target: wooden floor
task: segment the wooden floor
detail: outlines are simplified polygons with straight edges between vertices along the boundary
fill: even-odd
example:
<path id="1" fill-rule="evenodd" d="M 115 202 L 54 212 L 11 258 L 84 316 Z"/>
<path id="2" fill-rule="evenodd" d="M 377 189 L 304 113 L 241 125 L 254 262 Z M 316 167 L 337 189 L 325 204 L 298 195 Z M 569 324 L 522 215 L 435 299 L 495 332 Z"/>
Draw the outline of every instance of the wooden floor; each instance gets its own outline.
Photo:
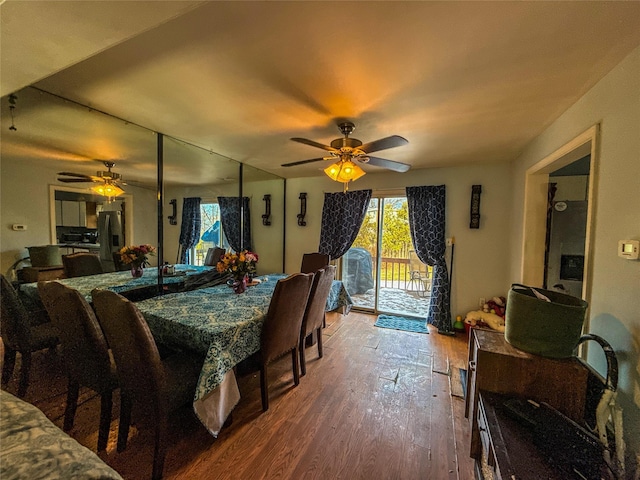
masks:
<path id="1" fill-rule="evenodd" d="M 238 379 L 242 399 L 233 413 L 233 421 L 215 440 L 198 421 L 189 405 L 177 413 L 170 422 L 171 436 L 164 472 L 167 479 L 431 479 L 473 479 L 473 464 L 468 455 L 470 426 L 464 416 L 464 400 L 450 395 L 449 370 L 466 364 L 467 339 L 463 333 L 452 337 L 440 335 L 431 327 L 428 335 L 373 327 L 375 316 L 353 312 L 346 316 L 330 313 L 324 335 L 325 358 L 318 360 L 316 347 L 307 348 L 307 373 L 298 387 L 293 388 L 289 355 L 276 363 L 270 370 L 270 410 L 263 414 L 260 401 L 259 376 L 251 375 Z M 25 399 L 39 407 L 57 426 L 62 426 L 66 383 L 57 352 L 43 352 L 35 356 L 30 390 Z M 113 423 L 107 451 L 99 456 L 126 479 L 145 479 L 150 477 L 153 439 L 149 428 L 132 428 L 127 449 L 119 454 L 115 448 L 119 410 L 118 395 L 114 395 Z M 74 428 L 69 434 L 95 452 L 100 398 L 83 388 Z M 15 394 L 15 377 L 7 389 Z"/>

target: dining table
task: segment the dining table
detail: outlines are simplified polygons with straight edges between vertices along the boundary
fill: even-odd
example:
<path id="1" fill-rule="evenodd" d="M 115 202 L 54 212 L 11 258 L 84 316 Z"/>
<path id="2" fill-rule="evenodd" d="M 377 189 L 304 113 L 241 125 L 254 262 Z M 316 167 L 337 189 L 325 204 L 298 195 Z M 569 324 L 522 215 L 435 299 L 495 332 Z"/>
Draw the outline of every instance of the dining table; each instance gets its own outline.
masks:
<path id="1" fill-rule="evenodd" d="M 145 268 L 142 277 L 134 278 L 129 270 L 112 272 L 93 275 L 59 279 L 57 281 L 80 292 L 87 301 L 91 302 L 91 291 L 96 288 L 110 290 L 117 293 L 121 293 L 144 287 L 149 287 L 158 284 L 158 268 Z M 172 275 L 163 274 L 162 284 L 166 286 L 176 286 L 184 282 L 187 277 L 212 270 L 214 267 L 182 264 L 176 264 Z M 32 304 L 39 302 L 39 297 L 37 287 L 37 282 L 20 284 L 19 292 L 23 301 Z"/>
<path id="2" fill-rule="evenodd" d="M 234 371 L 235 366 L 259 351 L 263 323 L 278 280 L 286 278 L 288 274 L 274 273 L 257 277 L 243 293 L 237 294 L 226 284 L 183 292 L 165 294 L 146 299 L 135 303 L 147 322 L 152 333 L 157 342 L 169 347 L 188 350 L 202 355 L 204 359 L 193 401 L 194 412 L 209 432 L 216 437 L 233 409 L 241 399 Z M 137 279 L 119 285 L 115 280 L 125 273 L 131 277 L 129 271 L 58 280 L 72 288 L 77 288 L 90 302 L 91 290 L 97 288 L 123 292 L 128 285 L 140 286 Z M 341 281 L 334 280 L 326 306 L 326 311 L 338 311 L 348 314 L 353 302 Z M 24 294 L 37 298 L 37 284 L 22 284 Z"/>

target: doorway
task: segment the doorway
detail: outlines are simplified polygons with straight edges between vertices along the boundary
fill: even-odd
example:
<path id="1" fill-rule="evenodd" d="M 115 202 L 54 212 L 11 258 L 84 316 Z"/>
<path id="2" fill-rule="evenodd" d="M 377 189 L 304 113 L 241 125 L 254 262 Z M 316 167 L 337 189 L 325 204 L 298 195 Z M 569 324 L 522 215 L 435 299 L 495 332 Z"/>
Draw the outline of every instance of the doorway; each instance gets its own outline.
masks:
<path id="1" fill-rule="evenodd" d="M 543 287 L 578 297 L 582 297 L 582 288 L 584 272 L 584 252 L 585 248 L 588 205 L 588 183 L 590 172 L 590 154 L 580 159 L 551 173 L 549 180 L 549 198 L 547 222 L 547 242 L 545 256 L 545 279 Z"/>
<path id="2" fill-rule="evenodd" d="M 598 126 L 596 125 L 527 170 L 525 181 L 524 225 L 522 265 L 522 284 L 545 286 L 552 289 L 554 285 L 571 286 L 571 291 L 567 293 L 580 297 L 589 303 L 591 292 L 592 241 L 594 229 L 597 170 L 597 154 Z M 580 231 L 579 237 L 566 240 L 573 245 L 563 251 L 551 245 L 551 237 L 554 233 L 552 218 L 558 210 L 567 211 L 570 206 L 576 211 L 583 209 L 584 213 L 577 215 L 579 226 L 574 223 L 570 230 Z M 572 176 L 581 177 L 568 182 L 581 184 L 582 191 L 576 200 L 585 202 L 580 206 L 569 204 L 570 199 L 562 205 L 562 199 L 555 198 L 561 205 L 549 200 L 549 185 L 559 178 Z M 551 257 L 553 248 L 558 249 L 553 255 L 558 255 L 557 262 L 552 268 Z M 566 173 L 581 166 L 580 175 L 570 175 Z M 566 225 L 557 232 L 562 238 L 562 230 L 568 230 Z M 550 216 L 549 206 L 555 211 Z M 567 277 L 566 281 L 560 279 L 561 275 Z M 557 273 L 557 279 L 549 275 Z M 558 218 L 556 226 L 563 220 Z"/>
<path id="3" fill-rule="evenodd" d="M 431 289 L 431 268 L 419 261 L 413 250 L 408 220 L 408 207 L 406 197 L 398 192 L 391 196 L 382 196 L 376 193 L 371 199 L 360 230 L 352 246 L 342 258 L 341 263 L 342 281 L 353 299 L 355 308 L 370 312 L 425 318 L 428 311 Z"/>

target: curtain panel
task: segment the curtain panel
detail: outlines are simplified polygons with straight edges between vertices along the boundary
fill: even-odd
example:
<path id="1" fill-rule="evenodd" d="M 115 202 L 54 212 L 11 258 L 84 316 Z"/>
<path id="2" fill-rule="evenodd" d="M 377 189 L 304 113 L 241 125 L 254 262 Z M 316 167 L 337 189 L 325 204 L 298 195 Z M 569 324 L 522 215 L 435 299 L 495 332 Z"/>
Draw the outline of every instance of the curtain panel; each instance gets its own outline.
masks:
<path id="1" fill-rule="evenodd" d="M 245 249 L 252 250 L 252 244 L 250 220 L 249 197 L 218 197 L 218 201 L 220 209 L 221 222 L 224 233 L 231 247 L 234 251 L 239 252 Z M 242 232 L 239 230 L 242 221 Z"/>
<path id="2" fill-rule="evenodd" d="M 320 236 L 319 253 L 328 254 L 332 260 L 342 257 L 352 245 L 360 229 L 372 195 L 372 190 L 359 190 L 335 193 L 325 193 Z"/>
<path id="3" fill-rule="evenodd" d="M 452 333 L 450 306 L 450 285 L 445 255 L 446 246 L 445 229 L 446 214 L 445 210 L 446 188 L 443 184 L 439 186 L 423 186 L 406 188 L 410 229 L 413 246 L 419 259 L 433 268 L 433 278 L 431 298 L 427 318 L 427 322 L 437 327 L 440 333 Z"/>
<path id="4" fill-rule="evenodd" d="M 195 247 L 199 241 L 201 225 L 201 216 L 200 211 L 201 197 L 189 197 L 183 199 L 181 230 L 179 240 L 180 249 L 178 263 L 182 264 L 186 263 L 187 251 L 191 248 Z"/>

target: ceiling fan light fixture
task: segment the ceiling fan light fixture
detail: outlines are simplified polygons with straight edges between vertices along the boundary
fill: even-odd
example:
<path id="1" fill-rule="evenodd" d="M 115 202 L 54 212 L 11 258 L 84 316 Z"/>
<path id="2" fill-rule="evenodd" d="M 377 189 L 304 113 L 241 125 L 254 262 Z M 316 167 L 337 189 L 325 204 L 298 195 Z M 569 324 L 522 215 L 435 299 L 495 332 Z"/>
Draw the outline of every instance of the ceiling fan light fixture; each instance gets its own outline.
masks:
<path id="1" fill-rule="evenodd" d="M 116 185 L 109 182 L 104 182 L 106 183 L 96 185 L 90 188 L 94 192 L 98 193 L 100 195 L 105 196 L 109 198 L 116 197 L 126 192 Z"/>
<path id="2" fill-rule="evenodd" d="M 335 163 L 324 169 L 325 174 L 334 181 L 345 183 L 356 180 L 367 173 L 350 160 L 342 160 Z"/>

